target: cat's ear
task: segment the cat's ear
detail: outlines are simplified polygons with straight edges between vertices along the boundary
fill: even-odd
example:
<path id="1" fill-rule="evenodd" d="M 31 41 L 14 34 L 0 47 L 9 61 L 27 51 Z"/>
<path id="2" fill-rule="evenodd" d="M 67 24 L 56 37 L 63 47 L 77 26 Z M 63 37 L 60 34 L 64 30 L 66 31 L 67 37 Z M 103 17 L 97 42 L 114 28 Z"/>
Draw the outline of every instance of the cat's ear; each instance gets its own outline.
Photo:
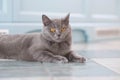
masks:
<path id="1" fill-rule="evenodd" d="M 63 20 L 64 24 L 67 25 L 69 24 L 69 19 L 70 13 L 68 14 L 67 15 Z"/>
<path id="2" fill-rule="evenodd" d="M 52 22 L 46 15 L 42 15 L 42 21 L 45 27 L 46 26 L 47 26 Z"/>

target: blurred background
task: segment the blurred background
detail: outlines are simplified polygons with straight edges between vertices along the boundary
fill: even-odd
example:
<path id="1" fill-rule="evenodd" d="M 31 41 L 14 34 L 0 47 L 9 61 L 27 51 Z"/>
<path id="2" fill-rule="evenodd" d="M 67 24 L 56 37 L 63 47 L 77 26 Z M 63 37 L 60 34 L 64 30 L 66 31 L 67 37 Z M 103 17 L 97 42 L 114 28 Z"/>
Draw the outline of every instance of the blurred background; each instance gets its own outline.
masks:
<path id="1" fill-rule="evenodd" d="M 43 14 L 45 14 L 51 18 L 61 18 L 65 16 L 69 13 L 71 14 L 70 17 L 70 23 L 72 27 L 73 33 L 73 42 L 75 43 L 92 42 L 115 39 L 120 39 L 120 0 L 51 0 L 53 1 L 45 0 L 0 0 L 0 30 L 1 34 L 20 34 L 32 32 L 38 32 L 41 30 L 43 23 L 42 25 L 41 16 Z"/>

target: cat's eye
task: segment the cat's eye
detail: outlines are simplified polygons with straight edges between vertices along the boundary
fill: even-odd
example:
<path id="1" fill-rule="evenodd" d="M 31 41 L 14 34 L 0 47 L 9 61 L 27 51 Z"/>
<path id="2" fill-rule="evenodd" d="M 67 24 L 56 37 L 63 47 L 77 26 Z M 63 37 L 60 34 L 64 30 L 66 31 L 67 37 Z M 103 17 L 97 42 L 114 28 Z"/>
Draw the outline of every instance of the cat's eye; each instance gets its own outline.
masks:
<path id="1" fill-rule="evenodd" d="M 51 33 L 52 32 L 56 32 L 56 29 L 54 28 L 50 28 Z"/>
<path id="2" fill-rule="evenodd" d="M 66 28 L 64 26 L 61 30 L 61 32 L 65 32 Z"/>

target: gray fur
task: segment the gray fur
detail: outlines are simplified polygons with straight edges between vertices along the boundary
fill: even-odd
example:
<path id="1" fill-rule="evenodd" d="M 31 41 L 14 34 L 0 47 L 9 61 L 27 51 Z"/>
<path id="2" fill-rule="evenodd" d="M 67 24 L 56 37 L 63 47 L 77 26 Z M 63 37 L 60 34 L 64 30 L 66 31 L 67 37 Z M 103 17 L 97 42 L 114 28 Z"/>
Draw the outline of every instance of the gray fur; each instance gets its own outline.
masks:
<path id="1" fill-rule="evenodd" d="M 0 38 L 0 58 L 7 59 L 14 59 L 18 60 L 33 61 L 46 62 L 65 63 L 69 61 L 70 62 L 84 62 L 85 60 L 85 58 L 77 55 L 72 51 L 71 50 L 71 39 L 72 41 L 71 32 L 71 28 L 69 24 L 69 13 L 65 18 L 61 19 L 56 19 L 52 20 L 47 17 L 46 15 L 42 15 L 42 20 L 44 25 L 41 33 L 22 34 L 16 35 L 1 35 Z M 56 29 L 56 32 L 50 32 L 50 28 L 53 27 Z M 66 28 L 65 32 L 62 32 L 60 31 L 63 26 L 67 27 Z"/>

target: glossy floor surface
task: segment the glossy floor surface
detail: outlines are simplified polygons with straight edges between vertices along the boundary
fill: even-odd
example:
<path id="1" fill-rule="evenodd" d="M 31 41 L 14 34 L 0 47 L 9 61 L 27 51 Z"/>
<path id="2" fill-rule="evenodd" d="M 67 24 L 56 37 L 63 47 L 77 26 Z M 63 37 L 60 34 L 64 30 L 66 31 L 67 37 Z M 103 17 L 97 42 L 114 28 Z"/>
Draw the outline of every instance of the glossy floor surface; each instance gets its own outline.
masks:
<path id="1" fill-rule="evenodd" d="M 38 62 L 30 62 L 6 60 L 0 60 L 0 80 L 120 80 L 120 41 L 118 40 L 113 41 L 113 40 L 111 41 L 106 41 L 97 43 L 81 44 L 79 45 L 77 44 L 73 46 L 73 50 L 74 50 L 78 53 L 87 58 L 87 62 L 83 64 L 81 63 L 68 63 L 64 64 L 46 63 L 42 63 L 42 64 Z"/>

